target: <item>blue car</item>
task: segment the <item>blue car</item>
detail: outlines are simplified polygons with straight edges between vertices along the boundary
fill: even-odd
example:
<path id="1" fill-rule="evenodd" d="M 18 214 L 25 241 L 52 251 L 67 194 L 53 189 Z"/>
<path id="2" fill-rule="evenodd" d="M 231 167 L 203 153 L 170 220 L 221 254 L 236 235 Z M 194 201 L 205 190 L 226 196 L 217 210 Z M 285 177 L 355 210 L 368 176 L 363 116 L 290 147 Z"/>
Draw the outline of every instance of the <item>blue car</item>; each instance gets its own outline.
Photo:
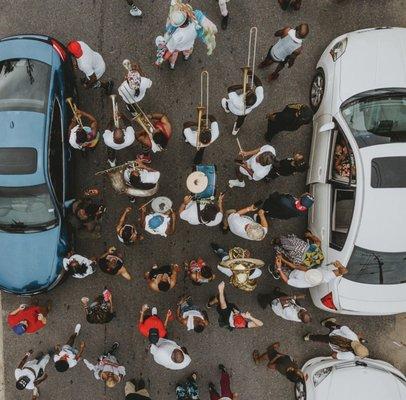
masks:
<path id="1" fill-rule="evenodd" d="M 68 129 L 70 114 L 65 99 L 75 95 L 72 63 L 67 51 L 61 43 L 50 37 L 38 35 L 20 35 L 0 39 L 0 247 L 0 290 L 22 295 L 31 295 L 50 290 L 58 284 L 63 276 L 62 260 L 69 247 L 68 232 L 65 219 L 69 203 L 68 170 L 69 151 L 68 144 Z"/>

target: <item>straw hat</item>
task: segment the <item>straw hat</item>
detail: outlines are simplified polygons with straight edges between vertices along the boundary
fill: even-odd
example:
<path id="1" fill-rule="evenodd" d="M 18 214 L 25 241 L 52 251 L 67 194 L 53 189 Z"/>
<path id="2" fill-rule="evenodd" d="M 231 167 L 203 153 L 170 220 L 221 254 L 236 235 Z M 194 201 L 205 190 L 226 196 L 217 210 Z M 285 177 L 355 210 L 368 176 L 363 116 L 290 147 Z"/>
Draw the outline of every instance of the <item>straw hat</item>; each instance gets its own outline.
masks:
<path id="1" fill-rule="evenodd" d="M 251 223 L 247 225 L 246 230 L 247 236 L 252 240 L 256 241 L 260 241 L 264 239 L 265 235 L 266 235 L 263 227 L 258 223 Z"/>
<path id="2" fill-rule="evenodd" d="M 160 196 L 154 199 L 151 203 L 151 207 L 154 212 L 161 213 L 165 213 L 169 211 L 172 207 L 173 203 L 172 202 L 168 197 Z"/>
<path id="3" fill-rule="evenodd" d="M 352 341 L 351 344 L 351 346 L 355 354 L 361 358 L 363 358 L 368 357 L 369 353 L 369 351 L 366 346 L 365 346 L 358 341 Z"/>
<path id="4" fill-rule="evenodd" d="M 189 175 L 187 179 L 186 184 L 187 187 L 190 192 L 195 194 L 203 192 L 207 187 L 208 185 L 208 179 L 206 175 L 203 172 L 199 171 L 195 171 Z"/>
<path id="5" fill-rule="evenodd" d="M 172 26 L 178 27 L 184 24 L 187 18 L 187 17 L 186 13 L 180 10 L 175 8 L 174 10 L 170 12 L 169 19 Z"/>

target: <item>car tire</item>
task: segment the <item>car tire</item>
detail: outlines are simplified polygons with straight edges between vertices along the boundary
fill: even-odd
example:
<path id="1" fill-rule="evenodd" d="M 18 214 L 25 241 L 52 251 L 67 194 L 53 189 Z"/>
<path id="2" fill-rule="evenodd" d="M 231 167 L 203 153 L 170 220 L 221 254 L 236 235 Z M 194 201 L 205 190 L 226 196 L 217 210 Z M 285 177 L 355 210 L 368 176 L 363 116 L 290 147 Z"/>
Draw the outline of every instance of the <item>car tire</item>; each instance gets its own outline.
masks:
<path id="1" fill-rule="evenodd" d="M 312 82 L 310 90 L 309 98 L 310 106 L 315 113 L 319 108 L 323 99 L 324 95 L 325 87 L 325 76 L 323 70 L 320 68 L 318 68 Z"/>

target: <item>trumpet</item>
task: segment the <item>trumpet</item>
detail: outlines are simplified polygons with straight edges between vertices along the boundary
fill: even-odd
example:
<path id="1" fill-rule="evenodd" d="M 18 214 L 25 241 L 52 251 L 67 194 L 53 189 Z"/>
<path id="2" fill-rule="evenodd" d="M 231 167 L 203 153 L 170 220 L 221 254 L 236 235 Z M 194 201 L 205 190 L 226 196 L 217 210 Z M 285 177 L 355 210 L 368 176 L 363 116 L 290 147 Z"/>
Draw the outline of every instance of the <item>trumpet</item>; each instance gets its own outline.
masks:
<path id="1" fill-rule="evenodd" d="M 252 90 L 254 86 L 254 81 L 255 63 L 256 57 L 257 39 L 257 35 L 258 31 L 257 27 L 251 27 L 249 37 L 249 47 L 248 51 L 247 64 L 243 68 L 243 93 L 244 115 L 246 111 L 246 103 L 247 89 L 249 86 L 249 90 Z M 249 79 L 249 72 L 251 69 L 251 79 Z"/>
<path id="2" fill-rule="evenodd" d="M 77 123 L 80 127 L 82 130 L 83 128 L 83 123 L 82 121 L 76 105 L 73 101 L 72 97 L 70 97 L 66 99 L 67 104 L 68 103 L 70 107 L 74 117 Z"/>
<path id="3" fill-rule="evenodd" d="M 201 145 L 200 140 L 200 134 L 202 130 L 202 122 L 203 124 L 203 129 L 209 129 L 209 73 L 206 69 L 201 72 L 200 85 L 200 103 L 197 107 L 198 121 L 196 147 L 198 151 Z M 204 93 L 204 80 L 206 77 L 206 106 L 203 105 Z M 205 118 L 203 122 L 203 113 L 205 113 Z"/>
<path id="4" fill-rule="evenodd" d="M 113 118 L 115 127 L 117 130 L 120 126 L 119 125 L 120 118 L 119 120 L 119 115 L 118 104 L 116 99 L 117 95 L 113 94 L 109 96 L 112 102 L 113 114 Z"/>

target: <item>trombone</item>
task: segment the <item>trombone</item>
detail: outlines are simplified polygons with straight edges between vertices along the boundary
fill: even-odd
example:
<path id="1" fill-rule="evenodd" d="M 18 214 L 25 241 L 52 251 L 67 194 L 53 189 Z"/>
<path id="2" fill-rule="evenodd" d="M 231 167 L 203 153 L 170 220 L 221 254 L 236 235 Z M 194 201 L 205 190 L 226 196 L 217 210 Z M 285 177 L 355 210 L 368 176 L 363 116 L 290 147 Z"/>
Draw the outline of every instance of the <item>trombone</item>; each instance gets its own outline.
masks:
<path id="1" fill-rule="evenodd" d="M 66 100 L 70 107 L 73 115 L 77 123 L 82 130 L 83 128 L 83 122 L 82 122 L 80 114 L 79 115 L 78 110 L 76 105 L 73 101 L 72 97 L 68 97 Z"/>
<path id="2" fill-rule="evenodd" d="M 200 138 L 201 130 L 202 132 L 203 113 L 205 113 L 204 129 L 209 129 L 209 73 L 206 69 L 201 72 L 200 83 L 200 103 L 197 107 L 198 121 L 197 131 L 196 144 L 197 151 L 201 147 Z M 206 78 L 206 106 L 203 105 L 204 97 L 204 81 Z"/>
<path id="3" fill-rule="evenodd" d="M 257 27 L 251 27 L 249 37 L 249 47 L 248 51 L 247 64 L 243 68 L 243 94 L 244 116 L 246 111 L 246 102 L 247 90 L 248 84 L 251 91 L 254 86 L 254 81 L 255 63 L 256 57 L 257 39 L 257 35 L 258 31 Z M 253 71 L 252 72 L 251 78 L 249 81 L 249 70 Z"/>
<path id="4" fill-rule="evenodd" d="M 120 122 L 119 115 L 118 104 L 116 99 L 117 95 L 113 94 L 109 96 L 112 102 L 113 114 L 114 125 L 116 129 L 119 129 L 119 120 Z"/>

